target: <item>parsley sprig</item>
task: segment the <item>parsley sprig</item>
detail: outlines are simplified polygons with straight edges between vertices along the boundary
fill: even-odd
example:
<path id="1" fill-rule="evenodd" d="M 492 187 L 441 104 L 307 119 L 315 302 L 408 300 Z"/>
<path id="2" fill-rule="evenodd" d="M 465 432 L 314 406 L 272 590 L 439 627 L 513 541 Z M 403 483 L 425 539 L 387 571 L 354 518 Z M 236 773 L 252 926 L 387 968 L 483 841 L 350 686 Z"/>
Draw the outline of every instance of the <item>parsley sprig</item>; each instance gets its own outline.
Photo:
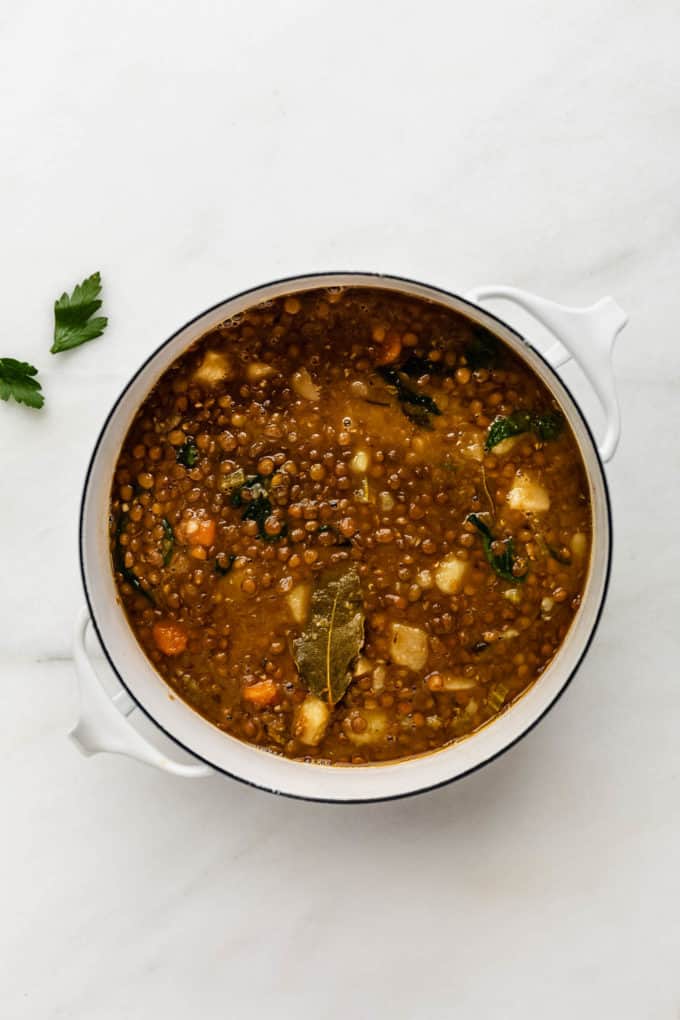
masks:
<path id="1" fill-rule="evenodd" d="M 79 346 L 101 335 L 109 322 L 106 317 L 94 315 L 103 305 L 99 295 L 101 291 L 101 273 L 96 272 L 76 286 L 70 296 L 66 292 L 54 303 L 54 338 L 50 353 L 57 354 Z M 40 383 L 36 377 L 38 373 L 37 367 L 10 357 L 0 357 L 0 399 L 7 401 L 12 398 L 17 402 L 39 410 L 45 403 Z"/>
<path id="2" fill-rule="evenodd" d="M 99 297 L 101 290 L 101 280 L 100 273 L 96 272 L 75 287 L 70 297 L 65 291 L 54 304 L 54 341 L 50 352 L 56 354 L 69 350 L 100 336 L 106 327 L 109 319 L 102 316 L 94 316 L 103 303 Z"/>
<path id="3" fill-rule="evenodd" d="M 0 399 L 7 401 L 11 397 L 17 402 L 35 408 L 42 408 L 44 401 L 41 385 L 35 377 L 38 369 L 28 363 L 9 357 L 0 359 Z"/>

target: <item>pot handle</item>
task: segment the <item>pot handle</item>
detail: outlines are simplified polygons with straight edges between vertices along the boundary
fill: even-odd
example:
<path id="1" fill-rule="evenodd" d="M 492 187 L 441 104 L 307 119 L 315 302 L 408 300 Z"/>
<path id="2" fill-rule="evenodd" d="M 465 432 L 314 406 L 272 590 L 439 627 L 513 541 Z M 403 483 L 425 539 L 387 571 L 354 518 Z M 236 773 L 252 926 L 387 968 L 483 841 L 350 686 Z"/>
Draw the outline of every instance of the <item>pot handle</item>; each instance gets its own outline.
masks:
<path id="1" fill-rule="evenodd" d="M 176 775 L 188 778 L 198 778 L 210 775 L 213 770 L 206 765 L 178 763 L 168 758 L 141 735 L 127 719 L 137 706 L 122 687 L 115 695 L 111 696 L 106 692 L 92 666 L 85 645 L 85 637 L 90 618 L 87 609 L 83 608 L 78 616 L 74 633 L 73 653 L 79 688 L 79 719 L 68 735 L 81 753 L 87 756 L 103 752 L 123 754 Z"/>
<path id="2" fill-rule="evenodd" d="M 612 362 L 612 356 L 615 340 L 628 321 L 628 316 L 612 297 L 605 297 L 589 307 L 570 307 L 550 301 L 521 289 L 499 285 L 487 285 L 474 288 L 467 295 L 468 300 L 478 304 L 487 299 L 498 298 L 511 301 L 523 308 L 550 331 L 558 341 L 543 356 L 555 370 L 573 358 L 580 366 L 597 395 L 604 412 L 606 421 L 605 433 L 598 447 L 602 462 L 608 462 L 615 453 L 620 437 L 620 414 Z"/>

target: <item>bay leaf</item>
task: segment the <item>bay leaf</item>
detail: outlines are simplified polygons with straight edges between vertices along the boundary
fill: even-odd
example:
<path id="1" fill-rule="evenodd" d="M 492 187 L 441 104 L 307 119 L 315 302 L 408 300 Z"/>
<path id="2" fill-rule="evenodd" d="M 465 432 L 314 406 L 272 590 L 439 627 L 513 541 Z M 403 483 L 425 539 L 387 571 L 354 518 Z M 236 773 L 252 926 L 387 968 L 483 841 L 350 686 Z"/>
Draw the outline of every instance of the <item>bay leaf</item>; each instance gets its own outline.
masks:
<path id="1" fill-rule="evenodd" d="M 303 632 L 293 643 L 294 656 L 301 679 L 310 692 L 334 705 L 343 697 L 351 679 L 351 666 L 364 644 L 364 613 L 360 579 L 355 567 L 331 569 L 321 575 L 311 596 L 310 616 Z"/>

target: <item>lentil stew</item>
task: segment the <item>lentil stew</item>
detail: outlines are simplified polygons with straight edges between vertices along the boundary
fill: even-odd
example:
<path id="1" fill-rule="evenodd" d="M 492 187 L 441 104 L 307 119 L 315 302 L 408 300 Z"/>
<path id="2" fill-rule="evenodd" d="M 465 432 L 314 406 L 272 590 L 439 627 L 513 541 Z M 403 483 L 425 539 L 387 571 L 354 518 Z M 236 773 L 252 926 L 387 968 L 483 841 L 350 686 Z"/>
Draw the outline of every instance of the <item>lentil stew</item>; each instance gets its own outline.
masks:
<path id="1" fill-rule="evenodd" d="M 286 757 L 332 764 L 358 764 L 401 759 L 442 747 L 473 732 L 503 711 L 544 671 L 564 640 L 581 600 L 589 563 L 591 513 L 585 469 L 574 437 L 545 386 L 527 365 L 495 336 L 443 305 L 377 288 L 311 289 L 253 307 L 203 336 L 164 373 L 142 404 L 121 448 L 111 491 L 110 538 L 114 576 L 130 625 L 149 659 L 173 691 L 224 732 Z"/>

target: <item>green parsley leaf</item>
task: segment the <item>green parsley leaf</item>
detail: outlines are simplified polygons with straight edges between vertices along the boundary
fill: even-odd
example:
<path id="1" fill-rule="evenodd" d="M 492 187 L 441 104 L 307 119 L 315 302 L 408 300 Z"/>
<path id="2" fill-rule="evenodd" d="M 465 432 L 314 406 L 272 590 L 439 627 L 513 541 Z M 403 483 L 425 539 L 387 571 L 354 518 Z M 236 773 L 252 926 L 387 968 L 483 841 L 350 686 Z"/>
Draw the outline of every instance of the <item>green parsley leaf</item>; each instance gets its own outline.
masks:
<path id="1" fill-rule="evenodd" d="M 99 336 L 103 333 L 108 321 L 106 317 L 92 317 L 102 304 L 98 296 L 101 290 L 101 280 L 100 273 L 96 272 L 74 288 L 70 298 L 66 292 L 55 302 L 54 309 L 55 322 L 54 331 L 54 341 L 50 352 L 55 354 L 74 348 Z"/>
<path id="2" fill-rule="evenodd" d="M 13 358 L 0 358 L 0 399 L 7 401 L 12 396 L 16 402 L 35 408 L 41 408 L 44 402 L 44 398 L 41 391 L 41 385 L 35 378 L 37 371 L 35 367 L 27 363 L 19 361 Z"/>

